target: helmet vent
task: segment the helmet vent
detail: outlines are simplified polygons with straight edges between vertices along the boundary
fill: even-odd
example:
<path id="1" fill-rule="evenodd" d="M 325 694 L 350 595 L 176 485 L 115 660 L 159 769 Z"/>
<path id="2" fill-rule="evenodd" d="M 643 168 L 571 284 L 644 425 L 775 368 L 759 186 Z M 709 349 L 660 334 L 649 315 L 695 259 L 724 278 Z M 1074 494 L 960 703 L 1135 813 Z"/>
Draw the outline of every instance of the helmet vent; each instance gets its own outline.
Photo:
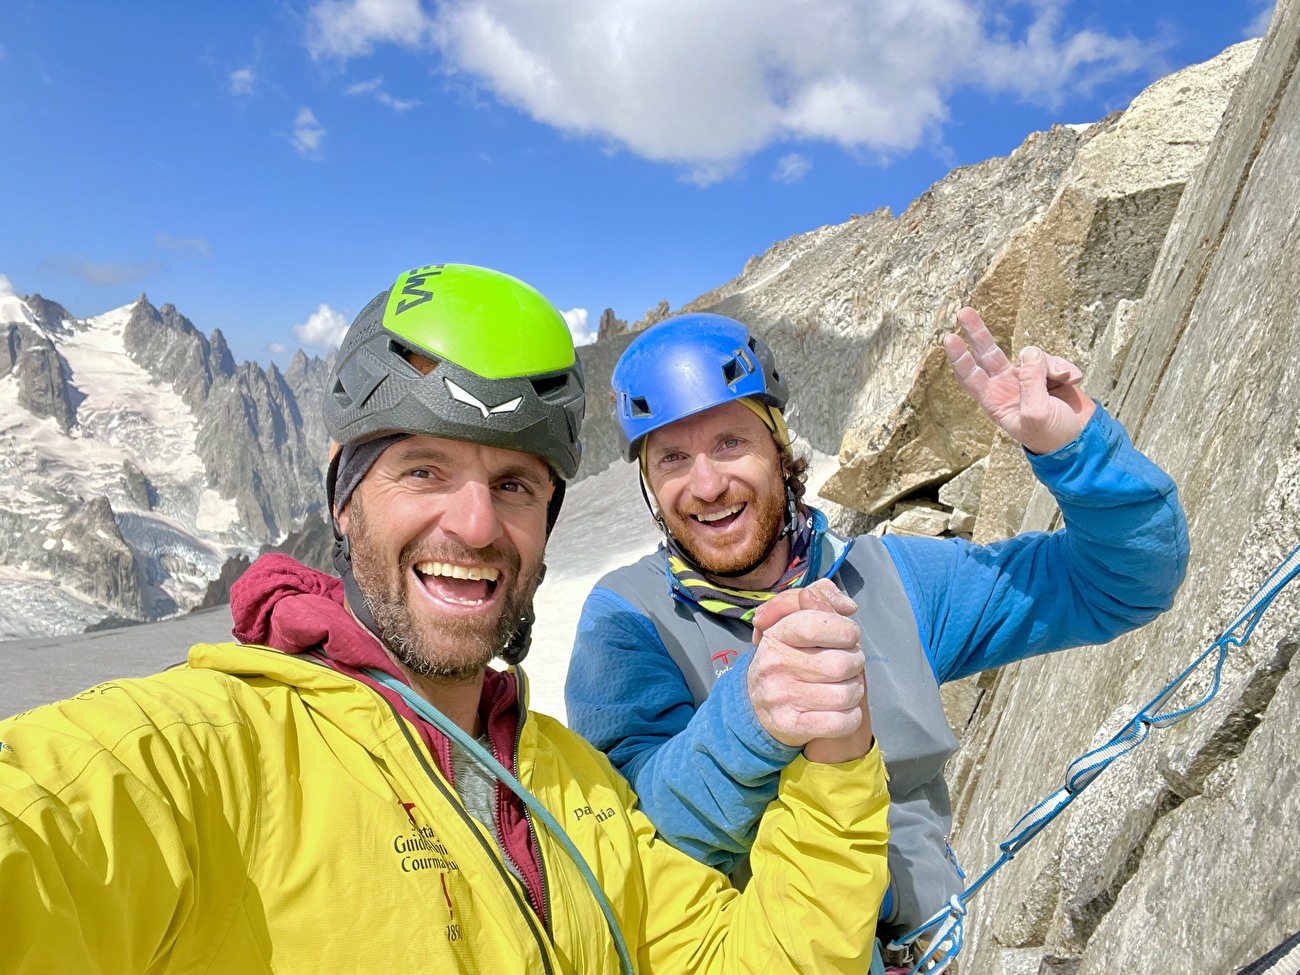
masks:
<path id="1" fill-rule="evenodd" d="M 398 356 L 404 360 L 423 375 L 427 375 L 439 366 L 439 360 L 433 359 L 406 345 L 390 339 L 388 345 L 390 353 Z"/>
<path id="2" fill-rule="evenodd" d="M 531 381 L 534 390 L 540 399 L 545 401 L 554 397 L 555 393 L 563 393 L 568 387 L 568 374 L 559 374 L 538 378 Z"/>
<path id="3" fill-rule="evenodd" d="M 332 392 L 332 396 L 339 405 L 345 409 L 351 405 L 352 399 L 341 381 L 336 379 Z"/>
<path id="4" fill-rule="evenodd" d="M 754 371 L 753 361 L 744 349 L 737 349 L 732 358 L 725 363 L 722 368 L 726 384 L 731 386 Z"/>
<path id="5" fill-rule="evenodd" d="M 629 397 L 630 412 L 633 417 L 647 417 L 653 415 L 646 398 L 642 397 Z"/>

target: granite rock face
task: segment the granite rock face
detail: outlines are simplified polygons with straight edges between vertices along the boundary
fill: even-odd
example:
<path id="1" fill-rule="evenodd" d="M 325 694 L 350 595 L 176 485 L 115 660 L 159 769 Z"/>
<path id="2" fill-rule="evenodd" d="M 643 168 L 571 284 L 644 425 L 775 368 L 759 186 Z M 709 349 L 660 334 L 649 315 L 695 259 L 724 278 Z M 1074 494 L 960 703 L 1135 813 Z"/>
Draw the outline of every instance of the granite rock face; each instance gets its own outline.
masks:
<path id="1" fill-rule="evenodd" d="M 106 613 L 139 620 L 145 613 L 145 588 L 132 551 L 119 530 L 111 503 L 104 497 L 62 499 L 50 496 L 53 505 L 40 524 L 34 524 L 10 511 L 0 508 L 0 562 L 17 570 L 48 578 L 104 608 Z"/>
<path id="2" fill-rule="evenodd" d="M 1009 667 L 988 681 L 951 774 L 959 824 L 955 843 L 970 868 L 991 863 L 997 843 L 1033 799 L 1055 791 L 1067 762 L 1104 741 L 1219 634 L 1300 537 L 1300 406 L 1287 394 L 1300 380 L 1300 243 L 1293 204 L 1300 192 L 1300 2 L 1280 0 L 1267 35 L 1229 99 L 1202 163 L 1191 169 L 1144 288 L 1091 323 L 1105 349 L 1094 361 L 1090 389 L 1124 423 L 1137 444 L 1173 476 L 1188 514 L 1192 547 L 1189 574 L 1171 612 L 1107 647 L 1074 651 Z M 1297 747 L 1300 734 L 1300 674 L 1294 662 L 1300 639 L 1300 588 L 1285 589 L 1246 646 L 1228 654 L 1216 702 L 1117 762 L 976 899 L 969 923 L 965 970 L 1000 973 L 1040 971 L 1050 957 L 1084 975 L 1127 969 L 1152 972 L 1235 971 L 1300 927 L 1300 857 L 1289 839 L 1300 830 Z M 1030 496 L 1019 530 L 1055 527 L 1056 511 L 1040 490 Z M 1180 704 L 1193 704 L 1209 685 L 1209 673 L 1198 673 Z"/>
<path id="3" fill-rule="evenodd" d="M 1203 161 L 1229 99 L 1254 60 L 1258 42 L 1246 42 L 1228 49 L 1216 58 L 1160 80 L 1141 94 L 1124 113 L 1103 123 L 1082 146 L 1047 214 L 1018 234 L 1007 257 L 1023 263 L 1008 346 L 1010 350 L 1035 345 L 1076 362 L 1088 377 L 1085 388 L 1096 396 L 1106 381 L 1106 373 L 1093 370 L 1093 349 L 1125 303 L 1142 298 L 1189 177 Z M 994 540 L 1017 530 L 1034 485 L 1018 446 L 999 436 L 991 452 L 985 504 L 989 514 L 977 528 L 976 541 Z"/>
<path id="4" fill-rule="evenodd" d="M 605 308 L 599 319 L 597 334 L 597 340 L 605 340 L 624 333 L 628 331 L 628 323 L 624 320 L 617 318 L 612 308 Z"/>
<path id="5" fill-rule="evenodd" d="M 211 485 L 224 496 L 234 499 L 241 523 L 253 527 L 254 536 L 270 539 L 281 537 L 309 513 L 323 506 L 323 472 L 328 443 L 319 414 L 319 397 L 327 370 L 319 360 L 310 360 L 299 351 L 285 376 L 273 365 L 266 369 L 253 362 L 237 366 L 220 330 L 214 330 L 210 340 L 170 304 L 156 310 L 142 294 L 125 327 L 124 340 L 128 354 L 159 381 L 169 383 L 198 418 L 200 426 L 197 448 Z"/>
<path id="6" fill-rule="evenodd" d="M 1141 94 L 1125 112 L 1113 115 L 1083 132 L 1069 167 L 1062 173 L 1048 206 L 1016 229 L 969 292 L 969 302 L 980 310 L 995 339 L 1009 352 L 1033 344 L 1076 362 L 1091 377 L 1092 350 L 1123 303 L 1142 296 L 1190 172 L 1204 157 L 1228 99 L 1252 61 L 1256 44 L 1248 42 L 1230 49 L 1217 58 L 1162 79 Z M 975 528 L 976 541 L 1005 537 L 1019 526 L 1033 482 L 1016 444 L 998 436 L 952 379 L 941 347 L 925 348 L 907 389 L 888 411 L 859 418 L 847 431 L 841 446 L 841 470 L 823 490 L 825 496 L 870 513 L 883 513 L 899 499 L 949 479 L 986 453 L 990 457 L 983 517 Z"/>
<path id="7" fill-rule="evenodd" d="M 35 416 L 52 418 L 66 435 L 76 424 L 77 403 L 81 400 L 72 382 L 71 370 L 52 342 L 42 334 L 30 329 L 18 342 L 20 349 L 12 367 L 18 383 L 18 404 Z"/>
<path id="8" fill-rule="evenodd" d="M 68 333 L 71 322 L 63 307 L 34 294 L 19 306 L 22 313 L 5 316 L 14 320 L 0 322 L 0 379 L 13 374 L 17 381 L 17 405 L 37 417 L 53 419 L 63 433 L 68 433 L 75 424 L 79 393 L 72 384 L 70 366 L 57 350 L 56 341 Z"/>

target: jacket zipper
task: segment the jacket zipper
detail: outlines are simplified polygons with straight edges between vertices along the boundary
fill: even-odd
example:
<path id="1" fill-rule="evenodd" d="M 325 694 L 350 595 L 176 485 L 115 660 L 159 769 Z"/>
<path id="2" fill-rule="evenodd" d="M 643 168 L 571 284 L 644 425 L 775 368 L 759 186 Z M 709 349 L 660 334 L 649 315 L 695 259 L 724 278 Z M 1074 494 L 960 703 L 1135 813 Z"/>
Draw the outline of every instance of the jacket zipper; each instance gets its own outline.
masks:
<path id="1" fill-rule="evenodd" d="M 537 917 L 531 905 L 524 901 L 519 891 L 520 886 L 501 860 L 506 855 L 503 847 L 500 858 L 476 826 L 457 795 L 450 790 L 426 759 L 419 743 L 413 740 L 405 720 L 391 703 L 381 697 L 391 710 L 409 746 L 430 780 L 465 824 L 483 848 L 512 896 L 538 946 L 544 970 L 548 975 L 554 975 L 548 952 L 549 938 L 539 929 Z"/>
<path id="2" fill-rule="evenodd" d="M 533 846 L 536 851 L 541 886 L 540 895 L 542 904 L 532 904 L 533 908 L 545 919 L 550 917 L 550 907 L 546 879 L 545 865 L 541 853 L 540 843 L 533 822 L 532 815 L 525 804 L 523 809 Z M 502 856 L 513 870 L 531 901 L 532 895 L 527 884 L 522 881 L 523 872 L 517 861 L 509 851 L 499 819 L 496 824 L 496 837 Z M 519 778 L 518 753 L 521 735 L 518 726 L 515 735 L 515 744 L 511 770 L 515 777 Z M 495 744 L 489 735 L 489 744 L 494 758 L 500 763 L 501 759 Z M 499 794 L 505 787 L 502 783 L 496 782 L 493 791 Z M 523 715 L 521 710 L 519 726 L 522 726 Z"/>
<path id="3" fill-rule="evenodd" d="M 552 919 L 552 906 L 550 900 L 545 859 L 542 854 L 542 849 L 531 811 L 524 804 L 524 812 L 533 846 L 537 853 L 543 910 L 545 918 Z M 522 670 L 516 666 L 515 671 L 518 684 L 518 701 L 519 719 L 515 733 L 514 752 L 511 773 L 520 781 L 519 756 L 523 725 L 527 717 L 527 708 L 525 704 L 527 680 Z"/>

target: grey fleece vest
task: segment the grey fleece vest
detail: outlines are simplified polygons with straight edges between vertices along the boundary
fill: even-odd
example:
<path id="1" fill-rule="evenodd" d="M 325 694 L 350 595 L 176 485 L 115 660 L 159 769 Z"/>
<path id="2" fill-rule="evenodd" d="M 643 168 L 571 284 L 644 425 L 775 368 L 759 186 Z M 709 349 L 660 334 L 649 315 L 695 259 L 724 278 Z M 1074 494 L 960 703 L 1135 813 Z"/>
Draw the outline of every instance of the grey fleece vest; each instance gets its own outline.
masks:
<path id="1" fill-rule="evenodd" d="M 857 603 L 872 725 L 890 777 L 889 862 L 895 905 L 885 921 L 892 935 L 902 934 L 925 921 L 964 887 L 947 842 L 951 821 L 950 798 L 943 775 L 944 765 L 957 746 L 941 706 L 939 688 L 921 644 L 915 617 L 892 559 L 877 537 L 859 536 L 833 580 Z M 606 575 L 599 583 L 642 611 L 654 625 L 666 649 L 682 673 L 698 708 L 720 675 L 751 646 L 751 626 L 743 621 L 716 616 L 674 597 L 669 590 L 662 551 Z"/>

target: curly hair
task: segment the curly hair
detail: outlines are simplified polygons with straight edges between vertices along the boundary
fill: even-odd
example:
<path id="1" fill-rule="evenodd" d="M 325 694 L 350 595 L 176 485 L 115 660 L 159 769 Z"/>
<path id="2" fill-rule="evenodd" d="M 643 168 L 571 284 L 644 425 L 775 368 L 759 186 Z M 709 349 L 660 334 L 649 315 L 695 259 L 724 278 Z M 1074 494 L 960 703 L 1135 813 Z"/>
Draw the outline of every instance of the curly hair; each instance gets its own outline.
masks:
<path id="1" fill-rule="evenodd" d="M 796 454 L 791 446 L 778 444 L 780 465 L 784 482 L 789 489 L 796 503 L 802 505 L 807 486 L 807 480 L 811 465 L 810 461 L 806 453 Z"/>

